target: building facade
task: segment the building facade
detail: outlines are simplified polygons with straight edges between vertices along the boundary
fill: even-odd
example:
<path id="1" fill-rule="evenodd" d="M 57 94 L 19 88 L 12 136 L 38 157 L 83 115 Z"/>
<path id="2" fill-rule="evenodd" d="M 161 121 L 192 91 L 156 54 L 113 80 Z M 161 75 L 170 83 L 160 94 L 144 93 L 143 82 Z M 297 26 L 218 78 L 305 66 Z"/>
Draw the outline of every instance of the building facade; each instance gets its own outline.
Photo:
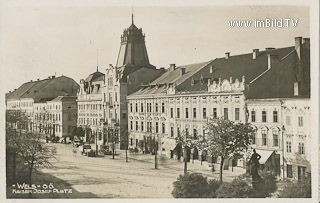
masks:
<path id="1" fill-rule="evenodd" d="M 80 80 L 80 85 L 81 87 L 78 94 L 78 126 L 86 128 L 90 128 L 94 135 L 98 135 L 98 144 L 104 145 L 110 136 L 111 133 L 117 133 L 119 137 L 120 148 L 124 148 L 121 131 L 128 128 L 128 118 L 126 96 L 141 88 L 141 83 L 147 83 L 159 77 L 164 71 L 163 69 L 157 69 L 152 65 L 150 64 L 145 44 L 145 36 L 142 31 L 142 28 L 138 29 L 135 25 L 132 18 L 132 23 L 129 28 L 125 29 L 121 37 L 120 49 L 116 65 L 114 66 L 110 64 L 108 68 L 103 73 L 97 72 L 92 74 L 85 80 Z"/>
<path id="2" fill-rule="evenodd" d="M 13 91 L 6 94 L 6 110 L 11 111 L 16 111 L 23 112 L 28 118 L 28 122 L 26 126 L 21 126 L 25 130 L 31 130 L 35 127 L 39 130 L 38 120 L 35 120 L 35 112 L 45 114 L 46 110 L 46 102 L 54 99 L 59 96 L 69 95 L 71 96 L 75 96 L 78 90 L 79 86 L 74 80 L 68 77 L 64 76 L 57 77 L 54 76 L 46 78 L 48 79 L 32 81 L 25 83 L 18 88 Z"/>
<path id="3" fill-rule="evenodd" d="M 286 177 L 291 177 L 290 166 L 286 168 L 286 160 L 289 160 L 289 153 L 283 153 L 286 146 L 283 145 L 291 131 L 292 126 L 287 128 L 284 124 L 284 108 L 286 103 L 292 108 L 299 108 L 290 106 L 300 103 L 305 105 L 303 108 L 307 118 L 311 116 L 306 111 L 308 107 L 308 98 L 310 98 L 310 64 L 308 63 L 309 39 L 298 37 L 295 41 L 295 46 L 277 49 L 271 48 L 261 51 L 254 49 L 252 53 L 235 56 L 231 56 L 229 52 L 225 53 L 225 57 L 202 63 L 176 67 L 173 63 L 163 75 L 127 97 L 128 102 L 130 141 L 131 148 L 138 147 L 139 140 L 145 140 L 146 135 L 157 137 L 161 146 L 161 152 L 172 158 L 182 156 L 177 151 L 175 139 L 180 132 L 184 131 L 194 136 L 205 133 L 204 129 L 208 118 L 222 117 L 237 122 L 249 122 L 253 124 L 257 131 L 252 147 L 257 149 L 262 156 L 261 162 L 267 169 L 272 170 L 280 176 L 287 173 Z M 291 146 L 306 154 L 305 150 L 308 143 L 300 144 L 296 141 L 292 141 Z M 304 129 L 299 128 L 307 141 L 310 127 L 306 125 Z M 192 153 L 194 158 L 204 158 L 201 151 L 194 149 Z M 240 160 L 233 160 L 235 165 L 246 167 L 244 161 Z M 299 169 L 302 175 L 309 168 L 302 164 Z"/>

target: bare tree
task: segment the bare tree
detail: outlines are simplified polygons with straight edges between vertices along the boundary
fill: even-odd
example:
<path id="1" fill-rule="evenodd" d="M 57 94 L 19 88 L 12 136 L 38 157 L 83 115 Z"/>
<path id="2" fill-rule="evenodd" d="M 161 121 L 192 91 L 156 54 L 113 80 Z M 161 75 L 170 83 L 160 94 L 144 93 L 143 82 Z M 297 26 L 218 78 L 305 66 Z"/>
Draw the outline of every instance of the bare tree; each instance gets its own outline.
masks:
<path id="1" fill-rule="evenodd" d="M 45 144 L 43 135 L 39 133 L 26 133 L 16 137 L 13 141 L 14 145 L 17 150 L 18 155 L 22 157 L 24 161 L 24 163 L 28 168 L 29 172 L 28 176 L 30 185 L 32 184 L 32 174 L 34 169 L 43 167 L 48 168 L 52 167 L 52 160 L 55 159 L 56 149 L 57 148 Z"/>

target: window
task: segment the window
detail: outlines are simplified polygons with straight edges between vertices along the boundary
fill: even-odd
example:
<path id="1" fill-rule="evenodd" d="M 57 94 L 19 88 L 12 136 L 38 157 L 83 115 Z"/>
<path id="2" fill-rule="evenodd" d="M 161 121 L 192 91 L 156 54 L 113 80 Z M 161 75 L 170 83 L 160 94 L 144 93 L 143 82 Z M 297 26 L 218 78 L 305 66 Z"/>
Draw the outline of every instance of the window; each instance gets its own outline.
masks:
<path id="1" fill-rule="evenodd" d="M 267 145 L 267 131 L 265 130 L 263 130 L 261 131 L 262 135 L 262 145 L 265 146 Z"/>
<path id="2" fill-rule="evenodd" d="M 238 121 L 239 120 L 239 116 L 240 110 L 239 108 L 235 108 L 235 120 Z"/>
<path id="3" fill-rule="evenodd" d="M 188 118 L 189 117 L 188 112 L 188 108 L 186 108 L 185 111 L 185 118 Z"/>
<path id="4" fill-rule="evenodd" d="M 133 138 L 130 138 L 130 145 L 133 146 Z"/>
<path id="5" fill-rule="evenodd" d="M 252 122 L 256 122 L 256 112 L 255 111 L 251 111 L 251 120 Z"/>
<path id="6" fill-rule="evenodd" d="M 252 140 L 252 144 L 255 145 L 256 143 L 256 130 L 255 132 Z"/>
<path id="7" fill-rule="evenodd" d="M 152 128 L 151 130 L 151 122 L 147 122 L 147 132 L 151 132 Z"/>
<path id="8" fill-rule="evenodd" d="M 180 128 L 178 127 L 177 130 L 177 134 L 179 138 L 180 136 Z"/>
<path id="9" fill-rule="evenodd" d="M 227 120 L 228 118 L 228 108 L 224 108 L 224 119 Z"/>
<path id="10" fill-rule="evenodd" d="M 303 118 L 304 117 L 300 116 L 298 118 L 298 126 L 301 127 L 303 126 Z"/>
<path id="11" fill-rule="evenodd" d="M 267 122 L 267 115 L 266 111 L 262 111 L 262 122 Z"/>
<path id="12" fill-rule="evenodd" d="M 116 91 L 115 93 L 115 101 L 118 101 L 117 97 L 118 99 L 118 95 Z"/>
<path id="13" fill-rule="evenodd" d="M 158 122 L 154 123 L 156 124 L 156 133 L 160 132 L 159 131 L 159 123 Z"/>
<path id="14" fill-rule="evenodd" d="M 142 120 L 141 125 L 141 131 L 144 131 L 144 122 Z"/>
<path id="15" fill-rule="evenodd" d="M 138 121 L 136 121 L 136 131 L 138 131 Z"/>
<path id="16" fill-rule="evenodd" d="M 138 112 L 138 103 L 136 103 L 135 107 L 136 105 L 136 112 Z"/>
<path id="17" fill-rule="evenodd" d="M 136 142 L 136 147 L 138 147 L 138 139 L 136 139 L 135 144 Z"/>
<path id="18" fill-rule="evenodd" d="M 286 144 L 286 151 L 287 153 L 291 153 L 292 150 L 290 149 L 292 148 L 291 141 L 287 141 Z"/>
<path id="19" fill-rule="evenodd" d="M 273 111 L 273 122 L 276 123 L 278 122 L 278 112 L 277 111 Z"/>
<path id="20" fill-rule="evenodd" d="M 123 112 L 122 114 L 122 118 L 125 119 L 127 118 L 127 114 Z"/>
<path id="21" fill-rule="evenodd" d="M 279 146 L 278 133 L 277 129 L 276 131 L 275 129 L 273 132 L 273 146 L 275 147 Z"/>
<path id="22" fill-rule="evenodd" d="M 130 130 L 133 130 L 133 121 L 130 121 Z"/>
<path id="23" fill-rule="evenodd" d="M 130 112 L 134 111 L 133 110 L 133 107 L 131 102 L 130 107 Z"/>
<path id="24" fill-rule="evenodd" d="M 108 86 L 113 86 L 113 79 L 114 78 L 110 77 L 108 79 Z"/>
<path id="25" fill-rule="evenodd" d="M 196 139 L 197 137 L 197 130 L 195 129 L 193 129 L 193 138 Z"/>
<path id="26" fill-rule="evenodd" d="M 173 118 L 173 108 L 171 108 L 170 111 L 171 118 Z"/>
<path id="27" fill-rule="evenodd" d="M 287 176 L 288 178 L 292 178 L 293 177 L 292 174 L 292 165 L 287 165 Z"/>
<path id="28" fill-rule="evenodd" d="M 300 141 L 299 146 L 299 154 L 305 154 L 305 148 L 304 143 L 301 143 Z"/>
<path id="29" fill-rule="evenodd" d="M 185 131 L 187 138 L 189 135 L 189 129 L 187 128 L 186 127 Z"/>
<path id="30" fill-rule="evenodd" d="M 165 133 L 165 123 L 162 123 L 162 133 Z"/>
<path id="31" fill-rule="evenodd" d="M 217 108 L 213 108 L 213 118 L 217 118 Z"/>
<path id="32" fill-rule="evenodd" d="M 170 136 L 173 137 L 174 137 L 174 127 L 171 127 L 171 131 Z"/>
<path id="33" fill-rule="evenodd" d="M 290 116 L 286 116 L 286 124 L 287 126 L 291 126 L 291 117 Z"/>
<path id="34" fill-rule="evenodd" d="M 206 108 L 203 108 L 203 119 L 206 119 L 207 117 L 206 112 Z"/>
<path id="35" fill-rule="evenodd" d="M 141 112 L 145 111 L 144 110 L 143 107 L 143 103 L 141 103 Z"/>
<path id="36" fill-rule="evenodd" d="M 158 112 L 158 103 L 156 103 L 155 106 L 155 111 Z"/>
<path id="37" fill-rule="evenodd" d="M 177 113 L 176 117 L 179 118 L 180 118 L 180 108 L 177 108 Z"/>
<path id="38" fill-rule="evenodd" d="M 166 112 L 165 111 L 165 105 L 166 104 L 162 103 L 162 113 Z"/>
<path id="39" fill-rule="evenodd" d="M 193 108 L 193 118 L 196 118 L 196 108 Z"/>

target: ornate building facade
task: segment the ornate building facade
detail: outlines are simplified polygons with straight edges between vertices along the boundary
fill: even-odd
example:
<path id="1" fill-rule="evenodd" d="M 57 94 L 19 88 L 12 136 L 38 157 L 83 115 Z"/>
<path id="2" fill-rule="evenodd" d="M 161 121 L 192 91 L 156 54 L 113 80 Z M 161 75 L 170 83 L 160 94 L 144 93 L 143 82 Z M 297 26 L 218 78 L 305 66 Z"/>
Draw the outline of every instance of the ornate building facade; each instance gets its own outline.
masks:
<path id="1" fill-rule="evenodd" d="M 256 148 L 262 156 L 261 163 L 267 168 L 276 172 L 280 176 L 297 177 L 311 169 L 307 163 L 311 160 L 306 151 L 310 144 L 310 126 L 308 125 L 309 113 L 310 84 L 309 39 L 298 37 L 295 41 L 295 46 L 276 49 L 271 48 L 261 51 L 254 49 L 252 53 L 232 56 L 227 51 L 224 58 L 218 58 L 208 62 L 177 67 L 173 63 L 165 73 L 149 84 L 145 85 L 139 90 L 127 97 L 128 101 L 130 143 L 131 147 L 138 147 L 139 140 L 143 140 L 147 136 L 157 137 L 161 146 L 161 152 L 171 157 L 178 156 L 175 138 L 180 132 L 185 131 L 194 136 L 205 133 L 204 128 L 208 118 L 222 117 L 237 122 L 250 122 L 258 129 L 252 148 Z M 284 111 L 285 108 L 300 109 L 301 104 L 303 111 L 297 111 L 306 115 L 297 123 L 287 126 L 285 122 L 290 111 Z M 293 148 L 304 154 L 305 163 L 295 167 L 290 163 L 296 161 L 292 156 Z M 240 160 L 233 160 L 235 165 L 246 167 L 244 161 Z M 202 151 L 195 149 L 192 153 L 194 157 L 201 157 Z M 292 176 L 291 167 L 297 168 L 297 173 Z M 292 151 L 283 153 L 285 148 Z M 297 118 L 295 112 L 291 117 Z M 294 131 L 295 137 L 290 136 Z M 304 127 L 300 126 L 303 121 Z M 305 138 L 305 142 L 300 141 Z M 287 143 L 285 146 L 283 140 Z"/>
<path id="2" fill-rule="evenodd" d="M 157 69 L 152 65 L 150 64 L 145 44 L 145 36 L 142 31 L 142 28 L 138 29 L 135 25 L 132 18 L 132 23 L 129 28 L 125 29 L 121 37 L 120 49 L 116 65 L 114 66 L 110 64 L 104 73 L 97 72 L 90 75 L 87 79 L 80 82 L 81 87 L 78 94 L 78 126 L 89 127 L 94 133 L 99 135 L 98 144 L 105 144 L 110 133 L 118 133 L 120 140 L 120 144 L 122 139 L 121 129 L 127 129 L 128 125 L 127 116 L 128 118 L 126 96 L 136 91 L 141 88 L 141 83 L 147 83 L 159 77 L 164 71 L 163 69 Z M 120 147 L 125 148 L 122 144 Z"/>

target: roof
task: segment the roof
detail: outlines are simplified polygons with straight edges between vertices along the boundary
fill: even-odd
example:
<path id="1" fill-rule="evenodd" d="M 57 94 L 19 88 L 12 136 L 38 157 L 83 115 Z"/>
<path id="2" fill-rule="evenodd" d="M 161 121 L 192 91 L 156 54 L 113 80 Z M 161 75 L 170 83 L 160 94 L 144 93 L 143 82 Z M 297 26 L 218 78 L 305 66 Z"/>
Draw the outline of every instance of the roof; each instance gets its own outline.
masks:
<path id="1" fill-rule="evenodd" d="M 198 63 L 180 66 L 177 67 L 173 70 L 168 70 L 159 77 L 150 83 L 150 87 L 144 88 L 143 88 L 132 94 L 130 96 L 140 95 L 159 94 L 165 94 L 167 89 L 165 84 L 175 84 L 178 89 L 179 85 L 183 83 L 185 80 L 189 78 L 204 67 L 211 63 L 211 61 L 207 61 L 207 62 Z M 186 73 L 182 74 L 182 70 L 184 68 L 185 72 Z"/>
<path id="2" fill-rule="evenodd" d="M 48 102 L 76 102 L 77 96 L 59 96 L 54 99 Z"/>
<path id="3" fill-rule="evenodd" d="M 72 96 L 76 96 L 76 94 L 79 88 L 79 85 L 72 79 L 68 77 L 64 76 L 59 76 L 61 77 L 55 77 L 42 80 L 32 81 L 25 83 L 19 87 L 19 88 L 12 92 L 6 95 L 6 100 L 14 100 L 25 99 L 29 98 L 34 100 L 35 103 L 49 101 L 59 96 L 63 95 L 68 94 Z"/>
<path id="4" fill-rule="evenodd" d="M 180 85 L 183 82 L 188 78 L 198 71 L 206 65 L 210 63 L 211 61 L 207 62 L 205 62 L 187 65 L 180 66 L 178 67 L 174 70 L 165 72 L 162 76 L 152 82 L 151 85 L 162 84 L 172 83 L 176 83 L 176 85 Z M 185 72 L 182 76 L 181 72 L 184 67 L 185 70 Z"/>
<path id="5" fill-rule="evenodd" d="M 97 71 L 89 75 L 85 80 L 85 82 L 90 82 L 99 81 L 103 81 L 105 74 L 102 73 L 97 70 Z"/>
<path id="6" fill-rule="evenodd" d="M 240 55 L 230 56 L 227 60 L 224 56 L 224 58 L 217 58 L 213 61 L 211 65 L 214 68 L 211 74 L 209 66 L 205 68 L 200 71 L 192 78 L 190 78 L 183 83 L 180 87 L 181 90 L 190 91 L 203 91 L 207 90 L 207 83 L 208 79 L 218 81 L 220 77 L 222 81 L 225 79 L 230 80 L 231 76 L 233 80 L 237 79 L 241 82 L 243 75 L 245 78 L 246 84 L 253 80 L 264 72 L 268 69 L 268 54 L 277 55 L 281 58 L 287 55 L 295 49 L 295 47 L 287 47 L 285 48 L 275 49 L 268 51 L 260 51 L 258 57 L 255 59 L 253 59 L 252 53 L 244 54 Z M 205 82 L 201 83 L 200 84 L 200 80 L 201 76 Z M 194 79 L 194 85 L 191 85 L 191 80 Z"/>
<path id="7" fill-rule="evenodd" d="M 199 93 L 208 93 L 208 80 L 213 81 L 234 80 L 244 81 L 249 87 L 245 93 L 248 99 L 286 98 L 303 97 L 310 97 L 310 50 L 305 44 L 301 44 L 301 59 L 300 61 L 296 50 L 294 46 L 268 50 L 258 52 L 257 58 L 253 59 L 253 53 L 231 56 L 227 58 L 217 58 L 212 61 L 178 67 L 173 71 L 168 71 L 154 81 L 147 87 L 145 87 L 130 95 L 133 96 L 156 94 L 166 94 L 167 89 L 166 84 L 175 83 L 175 89 L 179 92 L 188 92 L 188 94 Z M 299 96 L 294 96 L 294 83 L 300 80 L 298 75 L 300 71 L 303 76 L 301 80 L 301 89 L 299 89 Z M 268 55 L 279 55 L 279 60 L 273 63 L 271 68 L 268 70 Z M 184 75 L 181 75 L 181 68 L 185 68 L 186 72 Z M 302 63 L 304 67 L 300 70 Z"/>

